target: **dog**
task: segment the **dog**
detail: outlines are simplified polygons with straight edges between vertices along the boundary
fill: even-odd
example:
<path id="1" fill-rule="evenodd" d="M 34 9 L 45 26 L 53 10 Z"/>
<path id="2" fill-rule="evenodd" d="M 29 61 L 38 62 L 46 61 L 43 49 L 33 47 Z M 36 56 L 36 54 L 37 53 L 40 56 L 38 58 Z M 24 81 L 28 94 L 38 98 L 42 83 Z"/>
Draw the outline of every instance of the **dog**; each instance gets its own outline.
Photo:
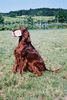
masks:
<path id="1" fill-rule="evenodd" d="M 29 30 L 28 32 L 27 28 L 22 27 L 22 28 L 17 29 L 12 31 L 13 36 L 18 37 L 19 37 L 19 39 L 18 46 L 15 48 L 14 53 L 15 59 L 15 63 L 12 70 L 14 73 L 19 72 L 20 72 L 20 74 L 23 72 L 27 70 L 37 75 L 37 76 L 41 76 L 43 73 L 43 72 L 47 70 L 48 71 L 49 71 L 46 67 L 44 62 L 42 58 L 38 52 L 34 47 L 31 42 Z"/>

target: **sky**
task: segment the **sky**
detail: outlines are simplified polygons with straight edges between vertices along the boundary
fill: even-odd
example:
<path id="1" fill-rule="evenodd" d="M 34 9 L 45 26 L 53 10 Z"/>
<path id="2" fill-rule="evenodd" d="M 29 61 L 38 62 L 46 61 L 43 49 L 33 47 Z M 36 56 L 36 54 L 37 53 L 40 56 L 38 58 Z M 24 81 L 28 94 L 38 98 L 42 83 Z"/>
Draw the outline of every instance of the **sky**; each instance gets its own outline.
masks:
<path id="1" fill-rule="evenodd" d="M 19 10 L 24 9 L 29 9 L 32 8 L 30 9 L 41 8 L 62 8 L 67 9 L 67 0 L 0 0 L 0 12 L 6 12 Z"/>

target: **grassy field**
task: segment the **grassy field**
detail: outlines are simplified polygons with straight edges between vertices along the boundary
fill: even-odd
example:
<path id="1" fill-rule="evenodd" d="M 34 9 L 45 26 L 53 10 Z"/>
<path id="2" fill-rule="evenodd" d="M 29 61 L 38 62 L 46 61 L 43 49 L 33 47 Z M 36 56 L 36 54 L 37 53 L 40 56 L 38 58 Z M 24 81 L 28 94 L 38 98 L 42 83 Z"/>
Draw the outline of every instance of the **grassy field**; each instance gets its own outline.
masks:
<path id="1" fill-rule="evenodd" d="M 18 26 L 22 26 L 29 27 L 29 29 L 32 29 L 30 28 L 32 26 L 29 26 L 27 20 L 29 16 L 23 16 L 9 17 L 5 16 L 4 19 L 5 25 L 4 23 L 4 27 L 6 30 L 10 30 L 20 27 Z M 55 17 L 53 16 L 35 16 L 31 17 L 33 18 L 33 23 L 42 22 L 48 22 L 50 19 L 50 21 L 55 19 Z M 37 29 L 42 27 L 39 27 L 34 24 L 33 27 L 33 29 Z M 0 26 L 0 30 L 1 30 L 3 26 Z"/>
<path id="2" fill-rule="evenodd" d="M 13 51 L 17 44 L 18 40 L 18 38 L 13 38 L 10 31 L 0 31 L 0 100 L 67 100 L 67 30 L 65 29 L 62 30 L 30 30 L 31 40 L 36 49 L 37 49 L 43 58 L 46 65 L 48 69 L 55 69 L 60 68 L 60 71 L 57 73 L 48 72 L 44 72 L 43 76 L 39 77 L 37 77 L 33 74 L 29 72 L 24 72 L 21 76 L 19 73 L 15 74 L 13 74 L 11 70 L 14 62 L 14 58 Z"/>
<path id="3" fill-rule="evenodd" d="M 10 17 L 4 17 L 5 22 L 10 22 L 10 23 L 18 21 L 16 22 L 23 22 L 23 20 L 25 20 L 27 16 L 17 16 L 16 18 L 12 17 L 14 18 Z M 32 17 L 35 23 L 38 19 L 39 20 L 42 21 L 40 20 L 46 21 L 55 19 L 55 17 L 53 16 L 36 16 Z"/>

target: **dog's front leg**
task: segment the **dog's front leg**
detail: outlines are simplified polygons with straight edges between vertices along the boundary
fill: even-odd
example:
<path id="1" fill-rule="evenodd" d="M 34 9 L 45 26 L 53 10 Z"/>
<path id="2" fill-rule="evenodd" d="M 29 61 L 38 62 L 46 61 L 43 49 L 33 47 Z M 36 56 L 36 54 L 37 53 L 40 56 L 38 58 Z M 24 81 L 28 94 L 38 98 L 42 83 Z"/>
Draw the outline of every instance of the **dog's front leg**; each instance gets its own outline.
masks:
<path id="1" fill-rule="evenodd" d="M 25 60 L 21 59 L 20 64 L 20 74 L 23 72 L 27 64 L 27 59 L 23 59 Z"/>

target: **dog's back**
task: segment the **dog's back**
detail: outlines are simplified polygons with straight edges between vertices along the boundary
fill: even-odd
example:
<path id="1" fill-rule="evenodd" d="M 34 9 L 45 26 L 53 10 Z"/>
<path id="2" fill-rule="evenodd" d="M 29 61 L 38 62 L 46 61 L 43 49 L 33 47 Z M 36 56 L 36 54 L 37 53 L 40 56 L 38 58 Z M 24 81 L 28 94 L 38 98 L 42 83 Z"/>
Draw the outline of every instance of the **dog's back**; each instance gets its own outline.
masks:
<path id="1" fill-rule="evenodd" d="M 27 59 L 28 63 L 29 65 L 29 63 L 33 64 L 33 66 L 37 67 L 39 71 L 45 71 L 46 69 L 44 62 L 42 58 L 35 48 L 34 48 L 32 44 L 31 43 L 29 44 L 25 47 L 24 52 L 22 50 L 22 54 L 24 54 L 25 58 Z M 22 55 L 22 56 L 23 56 L 23 55 Z"/>

